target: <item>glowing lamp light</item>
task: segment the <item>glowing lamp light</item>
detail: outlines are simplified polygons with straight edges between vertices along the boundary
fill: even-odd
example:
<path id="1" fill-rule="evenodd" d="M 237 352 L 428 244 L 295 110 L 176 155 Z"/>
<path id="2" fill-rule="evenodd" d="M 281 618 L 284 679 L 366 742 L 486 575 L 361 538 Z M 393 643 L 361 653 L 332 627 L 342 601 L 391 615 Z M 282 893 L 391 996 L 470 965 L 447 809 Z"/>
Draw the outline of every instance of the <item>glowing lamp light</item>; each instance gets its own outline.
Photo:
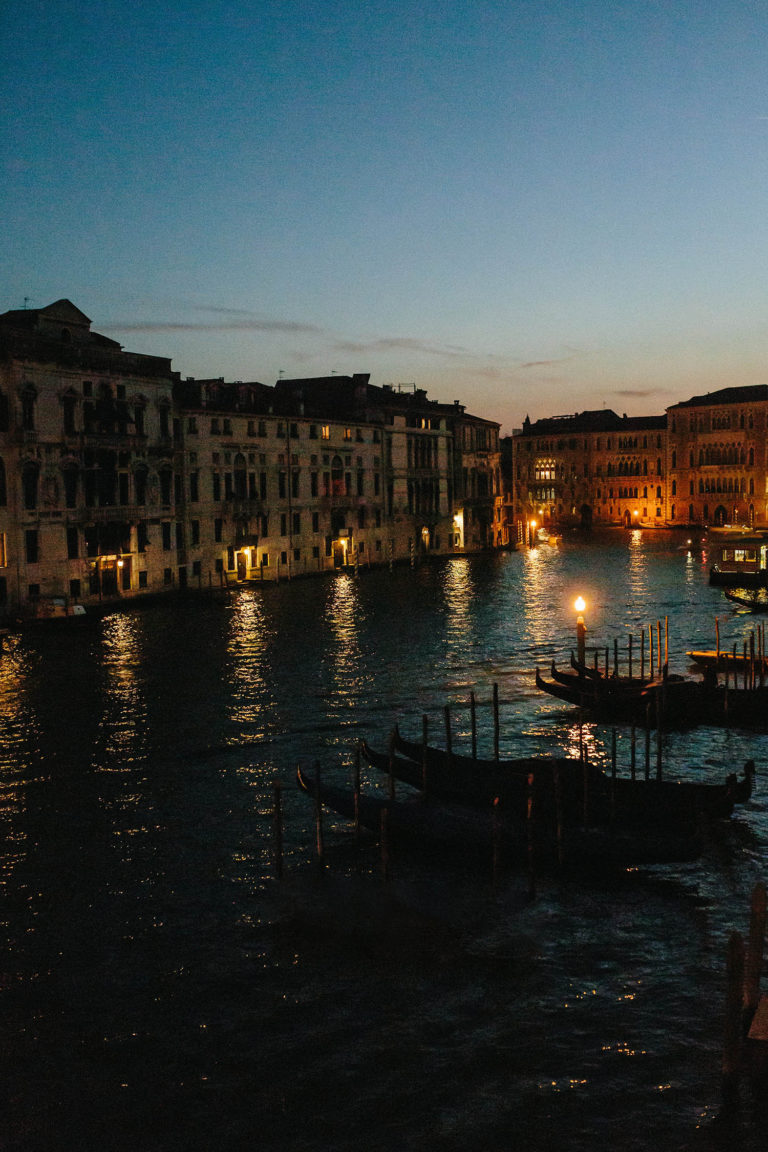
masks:
<path id="1" fill-rule="evenodd" d="M 586 607 L 586 602 L 580 595 L 576 600 L 574 606 L 576 610 L 579 614 L 577 618 L 576 626 L 578 658 L 579 663 L 583 665 L 586 660 L 586 628 L 582 614 Z"/>

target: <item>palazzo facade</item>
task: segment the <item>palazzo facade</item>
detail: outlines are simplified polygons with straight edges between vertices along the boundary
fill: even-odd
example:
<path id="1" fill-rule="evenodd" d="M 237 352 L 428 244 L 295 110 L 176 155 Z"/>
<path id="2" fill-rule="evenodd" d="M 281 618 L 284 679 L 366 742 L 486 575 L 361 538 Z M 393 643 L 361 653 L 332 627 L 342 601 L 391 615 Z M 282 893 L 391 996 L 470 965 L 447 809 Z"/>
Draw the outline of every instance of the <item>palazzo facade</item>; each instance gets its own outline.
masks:
<path id="1" fill-rule="evenodd" d="M 0 612 L 7 616 L 54 613 L 76 602 L 85 605 L 177 589 L 226 587 L 247 581 L 277 580 L 345 567 L 361 568 L 497 546 L 503 537 L 498 423 L 467 414 L 463 405 L 431 402 L 423 390 L 372 386 L 367 374 L 278 381 L 275 385 L 180 378 L 167 358 L 125 352 L 117 342 L 91 330 L 91 321 L 68 300 L 0 315 Z"/>

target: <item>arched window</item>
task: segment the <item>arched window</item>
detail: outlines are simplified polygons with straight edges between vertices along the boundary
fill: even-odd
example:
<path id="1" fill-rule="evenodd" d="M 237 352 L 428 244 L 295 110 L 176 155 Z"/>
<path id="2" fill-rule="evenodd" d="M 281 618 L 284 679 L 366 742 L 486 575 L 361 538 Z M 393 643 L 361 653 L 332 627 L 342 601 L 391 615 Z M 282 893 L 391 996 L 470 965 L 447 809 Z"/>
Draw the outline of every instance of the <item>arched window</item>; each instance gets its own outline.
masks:
<path id="1" fill-rule="evenodd" d="M 0 459 L 0 506 L 5 506 L 7 503 L 7 493 L 6 472 L 4 460 Z"/>
<path id="2" fill-rule="evenodd" d="M 247 468 L 245 456 L 241 453 L 237 453 L 234 458 L 233 465 L 234 495 L 236 499 L 247 499 Z"/>

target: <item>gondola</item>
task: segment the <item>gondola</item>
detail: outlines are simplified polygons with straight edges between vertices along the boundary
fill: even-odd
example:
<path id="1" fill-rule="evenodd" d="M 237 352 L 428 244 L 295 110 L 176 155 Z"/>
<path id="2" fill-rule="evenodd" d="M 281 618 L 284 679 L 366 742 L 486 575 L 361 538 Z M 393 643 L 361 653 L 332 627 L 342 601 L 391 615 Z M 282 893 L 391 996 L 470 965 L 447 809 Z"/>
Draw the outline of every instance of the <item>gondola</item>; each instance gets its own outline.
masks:
<path id="1" fill-rule="evenodd" d="M 555 787 L 559 789 L 563 802 L 570 805 L 583 796 L 583 781 L 586 770 L 589 781 L 596 787 L 607 779 L 598 767 L 568 758 L 525 758 L 501 761 L 474 761 L 469 757 L 458 756 L 427 746 L 425 755 L 423 747 L 395 737 L 395 746 L 411 749 L 412 758 L 377 752 L 365 740 L 361 746 L 364 757 L 372 767 L 440 800 L 485 808 L 498 799 L 520 816 L 524 816 L 530 786 L 540 805 L 546 806 L 548 814 L 554 815 Z"/>
<path id="2" fill-rule="evenodd" d="M 724 586 L 723 593 L 727 599 L 740 607 L 744 607 L 752 612 L 759 613 L 768 612 L 768 593 L 764 588 L 752 590 L 752 595 L 745 589 L 735 590 Z"/>
<path id="3" fill-rule="evenodd" d="M 655 722 L 658 713 L 666 727 L 686 727 L 706 722 L 710 706 L 710 696 L 706 686 L 697 681 L 677 677 L 654 680 L 642 686 L 623 688 L 619 679 L 612 685 L 611 677 L 596 679 L 555 671 L 558 675 L 551 680 L 544 679 L 537 667 L 535 677 L 536 686 L 542 691 L 603 719 L 628 722 L 643 725 L 649 717 Z"/>
<path id="4" fill-rule="evenodd" d="M 425 759 L 422 746 L 399 738 L 399 748 L 410 748 L 414 759 L 377 752 L 364 742 L 361 750 L 371 766 L 437 799 L 485 808 L 498 798 L 506 809 L 523 818 L 529 795 L 535 797 L 542 819 L 570 824 L 584 820 L 585 780 L 587 788 L 586 803 L 590 819 L 601 823 L 613 820 L 632 825 L 642 822 L 668 824 L 701 817 L 716 819 L 730 817 L 735 805 L 749 801 L 753 790 L 755 770 L 754 760 L 746 762 L 742 778 L 731 772 L 721 784 L 692 781 L 677 781 L 611 776 L 595 766 L 576 759 L 538 757 L 492 762 L 480 769 L 472 760 L 427 747 Z M 426 780 L 424 776 L 424 762 L 428 763 Z"/>
<path id="5" fill-rule="evenodd" d="M 387 840 L 409 845 L 432 856 L 447 856 L 453 863 L 489 865 L 494 856 L 510 863 L 560 864 L 601 868 L 611 865 L 632 866 L 689 860 L 699 855 L 702 845 L 700 829 L 691 824 L 669 828 L 628 828 L 617 824 L 598 827 L 574 826 L 557 831 L 535 818 L 527 822 L 511 817 L 499 805 L 483 809 L 413 798 L 406 800 L 391 798 L 381 793 L 356 793 L 352 789 L 326 783 L 300 763 L 297 768 L 297 780 L 301 789 L 344 818 L 359 821 L 360 825 L 381 838 L 386 830 Z"/>

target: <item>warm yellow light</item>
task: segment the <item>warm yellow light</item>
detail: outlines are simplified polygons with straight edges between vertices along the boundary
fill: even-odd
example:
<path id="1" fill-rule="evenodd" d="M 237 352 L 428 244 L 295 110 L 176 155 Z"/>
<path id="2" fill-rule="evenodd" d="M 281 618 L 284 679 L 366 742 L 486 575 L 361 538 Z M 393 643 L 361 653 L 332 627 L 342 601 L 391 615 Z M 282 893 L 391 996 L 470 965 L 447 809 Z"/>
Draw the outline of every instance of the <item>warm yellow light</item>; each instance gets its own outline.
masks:
<path id="1" fill-rule="evenodd" d="M 531 528 L 531 529 L 535 529 L 537 525 L 537 523 L 535 520 L 531 520 L 530 524 Z"/>
<path id="2" fill-rule="evenodd" d="M 636 518 L 638 515 L 638 510 L 634 510 L 633 514 Z"/>
<path id="3" fill-rule="evenodd" d="M 580 613 L 584 611 L 586 607 L 586 602 L 580 595 L 576 600 L 574 606 L 576 611 Z"/>

